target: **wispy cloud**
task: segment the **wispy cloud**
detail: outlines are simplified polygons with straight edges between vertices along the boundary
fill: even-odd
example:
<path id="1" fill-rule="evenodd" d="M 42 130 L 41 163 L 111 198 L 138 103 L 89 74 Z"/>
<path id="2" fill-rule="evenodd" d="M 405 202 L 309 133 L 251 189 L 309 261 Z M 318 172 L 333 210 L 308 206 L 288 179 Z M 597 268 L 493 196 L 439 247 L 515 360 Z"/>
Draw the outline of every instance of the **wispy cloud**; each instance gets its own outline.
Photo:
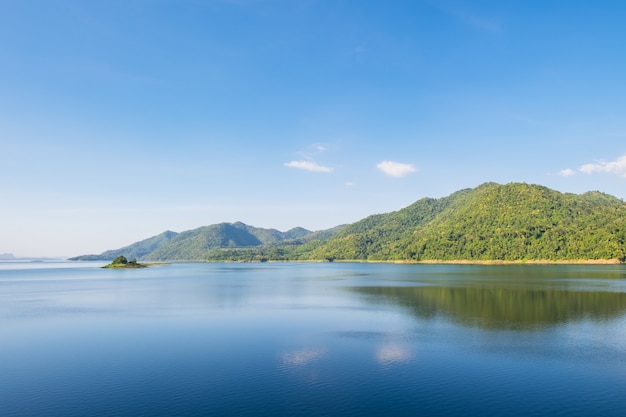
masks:
<path id="1" fill-rule="evenodd" d="M 376 165 L 377 168 L 385 174 L 394 177 L 402 177 L 417 171 L 415 165 L 403 163 L 391 161 L 383 161 Z"/>
<path id="2" fill-rule="evenodd" d="M 576 175 L 576 171 L 572 169 L 568 168 L 560 171 L 558 173 L 559 176 L 567 177 Z"/>
<path id="3" fill-rule="evenodd" d="M 597 161 L 599 162 L 585 164 L 581 166 L 576 170 L 569 168 L 561 170 L 556 174 L 563 177 L 569 177 L 574 176 L 580 172 L 581 173 L 590 175 L 593 174 L 602 173 L 611 174 L 626 178 L 626 154 L 613 161 Z"/>
<path id="4" fill-rule="evenodd" d="M 325 166 L 320 165 L 315 162 L 311 161 L 291 161 L 284 164 L 286 167 L 300 169 L 312 172 L 329 173 L 333 171 L 333 168 Z"/>
<path id="5" fill-rule="evenodd" d="M 286 167 L 300 169 L 312 172 L 325 173 L 329 173 L 335 170 L 331 167 L 321 165 L 314 161 L 315 157 L 316 156 L 329 150 L 328 145 L 321 143 L 313 143 L 304 150 L 297 152 L 298 155 L 304 159 L 291 161 L 284 164 Z"/>
<path id="6" fill-rule="evenodd" d="M 452 4 L 449 2 L 431 1 L 430 4 L 445 13 L 453 17 L 476 30 L 487 33 L 494 34 L 498 34 L 502 32 L 502 26 L 497 22 L 492 19 L 488 19 L 482 16 L 480 16 L 461 7 L 457 4 Z"/>
<path id="7" fill-rule="evenodd" d="M 313 143 L 304 149 L 297 152 L 297 154 L 306 159 L 312 159 L 316 156 L 329 150 L 329 145 L 322 143 Z"/>
<path id="8" fill-rule="evenodd" d="M 495 34 L 502 32 L 501 26 L 497 23 L 469 13 L 458 10 L 450 11 L 468 25 L 480 31 Z"/>
<path id="9" fill-rule="evenodd" d="M 626 155 L 623 155 L 615 161 L 603 161 L 582 165 L 579 170 L 583 173 L 587 174 L 602 173 L 607 173 L 617 175 L 621 177 L 626 178 Z"/>

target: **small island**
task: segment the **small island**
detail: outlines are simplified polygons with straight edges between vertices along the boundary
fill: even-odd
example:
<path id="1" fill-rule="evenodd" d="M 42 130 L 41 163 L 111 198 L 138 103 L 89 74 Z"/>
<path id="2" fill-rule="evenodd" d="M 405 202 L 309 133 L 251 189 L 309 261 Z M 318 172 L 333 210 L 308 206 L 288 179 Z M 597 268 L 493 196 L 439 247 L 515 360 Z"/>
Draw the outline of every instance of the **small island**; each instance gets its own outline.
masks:
<path id="1" fill-rule="evenodd" d="M 103 268 L 129 269 L 140 268 L 144 268 L 149 266 L 147 265 L 138 263 L 136 259 L 133 259 L 129 261 L 123 256 L 118 256 L 109 264 L 102 267 Z"/>

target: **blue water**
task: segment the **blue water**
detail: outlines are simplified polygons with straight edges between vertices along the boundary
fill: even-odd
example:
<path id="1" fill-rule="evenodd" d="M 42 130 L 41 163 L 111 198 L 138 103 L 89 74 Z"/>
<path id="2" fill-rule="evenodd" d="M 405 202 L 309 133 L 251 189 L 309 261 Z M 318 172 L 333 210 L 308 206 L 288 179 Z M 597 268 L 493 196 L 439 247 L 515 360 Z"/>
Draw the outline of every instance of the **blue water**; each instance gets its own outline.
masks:
<path id="1" fill-rule="evenodd" d="M 469 415 L 624 416 L 626 401 L 626 267 L 622 265 L 588 266 L 506 266 L 346 264 L 173 264 L 135 270 L 107 270 L 97 263 L 10 263 L 0 263 L 0 416 L 50 416 L 385 415 L 464 416 Z"/>

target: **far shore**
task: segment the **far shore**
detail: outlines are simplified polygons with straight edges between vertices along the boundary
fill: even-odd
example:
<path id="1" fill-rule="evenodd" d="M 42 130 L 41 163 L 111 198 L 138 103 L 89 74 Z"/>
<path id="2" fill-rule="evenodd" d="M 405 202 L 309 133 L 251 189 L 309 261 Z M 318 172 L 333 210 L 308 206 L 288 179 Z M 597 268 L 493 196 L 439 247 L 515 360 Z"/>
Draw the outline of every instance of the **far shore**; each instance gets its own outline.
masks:
<path id="1" fill-rule="evenodd" d="M 517 260 L 513 261 L 507 260 L 424 260 L 420 261 L 406 260 L 335 260 L 330 261 L 326 260 L 269 260 L 265 261 L 257 260 L 219 260 L 191 261 L 173 261 L 184 263 L 192 262 L 207 263 L 279 263 L 283 262 L 288 263 L 359 263 L 384 264 L 442 264 L 475 265 L 611 265 L 624 264 L 624 261 L 617 259 L 601 259 L 579 260 Z"/>
<path id="2" fill-rule="evenodd" d="M 519 260 L 515 261 L 501 260 L 435 260 L 413 261 L 392 261 L 393 263 L 426 264 L 467 264 L 490 265 L 508 265 L 531 264 L 546 265 L 550 264 L 567 265 L 576 265 L 580 264 L 589 265 L 600 265 L 623 264 L 624 262 L 618 259 L 600 259 L 598 260 Z"/>

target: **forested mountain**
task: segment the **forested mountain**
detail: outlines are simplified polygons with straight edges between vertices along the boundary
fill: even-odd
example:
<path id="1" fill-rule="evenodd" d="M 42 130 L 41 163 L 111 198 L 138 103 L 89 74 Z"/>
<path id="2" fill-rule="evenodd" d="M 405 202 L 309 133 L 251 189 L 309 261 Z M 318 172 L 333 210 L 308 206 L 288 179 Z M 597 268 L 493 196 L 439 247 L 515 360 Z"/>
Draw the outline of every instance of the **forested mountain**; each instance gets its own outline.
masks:
<path id="1" fill-rule="evenodd" d="M 520 183 L 505 184 L 487 183 L 473 189 L 462 190 L 440 199 L 424 198 L 398 211 L 370 216 L 353 224 L 316 232 L 296 227 L 286 232 L 252 227 L 239 222 L 207 226 L 177 234 L 169 232 L 118 250 L 73 259 L 112 259 L 119 255 L 149 260 L 257 261 L 280 260 L 444 261 L 449 260 L 488 261 L 516 261 L 539 260 L 557 261 L 626 259 L 626 204 L 617 198 L 598 192 L 590 192 L 580 195 L 558 192 L 543 186 Z"/>
<path id="2" fill-rule="evenodd" d="M 211 254 L 229 248 L 250 248 L 283 245 L 298 245 L 313 239 L 326 238 L 333 234 L 335 229 L 313 232 L 297 227 L 282 233 L 275 229 L 256 228 L 240 222 L 234 223 L 222 223 L 203 227 L 179 233 L 168 231 L 150 238 L 119 249 L 106 251 L 98 255 L 84 255 L 69 259 L 72 260 L 111 260 L 119 256 L 124 256 L 128 259 L 136 258 L 143 260 L 208 260 L 213 259 Z"/>
<path id="3" fill-rule="evenodd" d="M 330 259 L 425 261 L 430 260 L 567 260 L 624 259 L 626 255 L 626 204 L 617 198 L 598 192 L 590 192 L 580 195 L 561 193 L 542 186 L 517 183 L 503 185 L 487 183 L 471 190 L 463 190 L 441 199 L 423 199 L 404 209 L 392 213 L 370 217 L 349 226 L 323 244 L 311 250 L 311 258 Z"/>

